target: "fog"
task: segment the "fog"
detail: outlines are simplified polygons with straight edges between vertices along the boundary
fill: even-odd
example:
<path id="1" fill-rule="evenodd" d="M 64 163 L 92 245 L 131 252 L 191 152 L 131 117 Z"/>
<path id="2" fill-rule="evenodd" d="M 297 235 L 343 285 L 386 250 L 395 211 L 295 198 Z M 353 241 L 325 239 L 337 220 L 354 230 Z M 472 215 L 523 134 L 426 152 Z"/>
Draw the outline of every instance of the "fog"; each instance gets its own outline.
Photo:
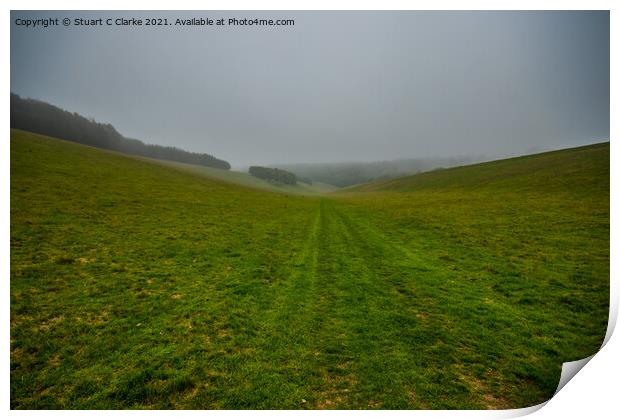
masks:
<path id="1" fill-rule="evenodd" d="M 507 156 L 609 140 L 609 12 L 295 12 L 56 12 L 11 12 L 11 92 L 38 99 L 113 125 L 121 134 L 148 142 L 212 154 L 238 167 L 252 164 L 363 161 L 460 156 Z M 294 26 L 173 26 L 155 27 L 109 26 L 96 27 L 56 26 L 29 28 L 16 25 L 16 19 L 65 18 L 165 17 L 172 22 L 177 18 L 238 18 L 294 19 Z"/>

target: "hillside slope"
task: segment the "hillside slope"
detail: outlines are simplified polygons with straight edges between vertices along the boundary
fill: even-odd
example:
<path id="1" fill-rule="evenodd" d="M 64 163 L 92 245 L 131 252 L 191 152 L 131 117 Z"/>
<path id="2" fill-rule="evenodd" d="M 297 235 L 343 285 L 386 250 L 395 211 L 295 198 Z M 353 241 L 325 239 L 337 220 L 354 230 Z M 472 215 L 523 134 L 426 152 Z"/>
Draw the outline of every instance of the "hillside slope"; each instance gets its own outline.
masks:
<path id="1" fill-rule="evenodd" d="M 355 192 L 374 192 L 385 191 L 406 192 L 426 190 L 459 189 L 474 191 L 478 190 L 494 191 L 503 190 L 515 192 L 522 191 L 565 191 L 592 188 L 603 191 L 609 190 L 609 143 L 600 143 L 591 145 L 568 149 L 447 169 L 436 170 L 390 180 L 374 182 L 352 187 L 342 191 Z"/>
<path id="2" fill-rule="evenodd" d="M 601 147 L 591 154 L 567 151 L 555 168 L 565 183 L 543 176 L 530 184 L 523 182 L 528 159 L 516 161 L 510 176 L 497 177 L 523 188 L 483 186 L 453 187 L 447 179 L 437 188 L 358 192 L 312 198 L 251 188 L 173 167 L 16 130 L 11 131 L 11 368 L 11 408 L 288 408 L 514 408 L 537 404 L 553 396 L 563 362 L 590 356 L 602 343 L 607 323 L 609 291 L 609 150 Z"/>

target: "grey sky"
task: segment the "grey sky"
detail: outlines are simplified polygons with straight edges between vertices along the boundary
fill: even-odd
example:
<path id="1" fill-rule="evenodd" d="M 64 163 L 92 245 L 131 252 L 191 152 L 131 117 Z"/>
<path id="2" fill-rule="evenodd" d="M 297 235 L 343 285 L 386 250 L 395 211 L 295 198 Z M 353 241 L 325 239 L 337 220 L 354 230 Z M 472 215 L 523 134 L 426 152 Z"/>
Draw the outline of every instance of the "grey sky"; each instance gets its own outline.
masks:
<path id="1" fill-rule="evenodd" d="M 177 146 L 191 151 L 206 152 L 229 161 L 234 166 L 280 162 L 325 162 L 470 155 L 503 156 L 609 140 L 609 12 L 210 12 L 11 12 L 11 91 L 22 96 L 36 98 L 114 125 L 122 134 L 151 143 Z M 15 26 L 15 18 L 70 17 L 121 17 L 204 17 L 293 18 L 296 25 L 288 27 L 52 27 L 36 29 Z"/>

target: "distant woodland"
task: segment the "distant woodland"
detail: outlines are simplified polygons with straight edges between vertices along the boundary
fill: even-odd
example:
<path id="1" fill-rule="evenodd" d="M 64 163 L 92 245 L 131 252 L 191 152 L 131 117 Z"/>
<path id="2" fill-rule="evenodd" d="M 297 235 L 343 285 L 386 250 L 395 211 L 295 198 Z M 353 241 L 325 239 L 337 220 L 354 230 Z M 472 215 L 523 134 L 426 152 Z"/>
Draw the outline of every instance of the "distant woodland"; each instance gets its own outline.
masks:
<path id="1" fill-rule="evenodd" d="M 254 176 L 265 180 L 271 182 L 277 182 L 290 185 L 297 185 L 297 178 L 295 174 L 287 171 L 275 168 L 262 167 L 258 166 L 249 166 L 249 173 Z"/>
<path id="2" fill-rule="evenodd" d="M 11 108 L 10 123 L 11 127 L 75 142 L 86 145 L 136 155 L 224 169 L 230 169 L 230 163 L 207 154 L 190 152 L 174 147 L 147 144 L 139 140 L 124 137 L 111 124 L 103 124 L 38 100 L 22 98 L 15 94 L 11 93 Z"/>

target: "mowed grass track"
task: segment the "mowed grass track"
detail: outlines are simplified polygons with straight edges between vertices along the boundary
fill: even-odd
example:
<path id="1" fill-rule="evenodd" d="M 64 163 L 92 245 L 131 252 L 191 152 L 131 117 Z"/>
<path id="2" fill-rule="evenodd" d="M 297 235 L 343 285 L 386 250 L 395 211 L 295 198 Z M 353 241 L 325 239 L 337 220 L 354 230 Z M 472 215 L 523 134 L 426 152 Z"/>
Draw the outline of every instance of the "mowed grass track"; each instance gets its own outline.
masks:
<path id="1" fill-rule="evenodd" d="M 11 131 L 11 408 L 511 408 L 536 404 L 549 398 L 556 387 L 562 362 L 591 355 L 601 344 L 607 321 L 609 278 L 609 145 L 592 147 L 589 155 L 573 157 L 582 171 L 557 171 L 573 178 L 572 189 L 527 183 L 518 193 L 519 177 L 505 175 L 504 188 L 472 182 L 452 188 L 448 184 L 411 190 L 412 179 L 403 179 L 397 188 L 375 185 L 369 191 L 324 197 L 305 197 L 254 190 L 108 152 L 19 131 Z"/>

